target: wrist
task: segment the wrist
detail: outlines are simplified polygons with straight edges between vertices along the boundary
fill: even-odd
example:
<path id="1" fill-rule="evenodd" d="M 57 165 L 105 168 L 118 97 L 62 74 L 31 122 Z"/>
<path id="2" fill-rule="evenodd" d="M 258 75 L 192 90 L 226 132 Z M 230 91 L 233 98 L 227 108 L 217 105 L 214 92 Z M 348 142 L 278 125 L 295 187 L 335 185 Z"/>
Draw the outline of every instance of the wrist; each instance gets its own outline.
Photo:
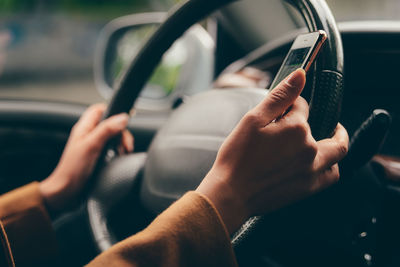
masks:
<path id="1" fill-rule="evenodd" d="M 211 171 L 210 171 L 203 180 L 196 190 L 198 192 L 206 196 L 213 204 L 217 210 L 223 221 L 228 231 L 231 235 L 246 221 L 249 216 L 248 215 L 242 200 L 239 196 L 227 182 Z"/>
<path id="2" fill-rule="evenodd" d="M 39 188 L 42 196 L 48 209 L 49 209 L 49 213 L 55 213 L 59 212 L 64 209 L 68 202 L 68 198 L 66 193 L 68 186 L 64 179 L 57 179 L 53 173 L 47 178 L 41 182 L 40 181 Z"/>

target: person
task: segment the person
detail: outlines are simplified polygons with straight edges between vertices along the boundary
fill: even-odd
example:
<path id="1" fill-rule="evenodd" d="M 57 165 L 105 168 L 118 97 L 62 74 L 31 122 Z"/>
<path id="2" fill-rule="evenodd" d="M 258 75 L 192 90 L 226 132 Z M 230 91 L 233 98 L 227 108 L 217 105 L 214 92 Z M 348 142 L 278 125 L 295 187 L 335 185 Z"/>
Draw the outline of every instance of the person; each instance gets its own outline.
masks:
<path id="1" fill-rule="evenodd" d="M 195 191 L 188 192 L 157 217 L 151 224 L 142 231 L 120 242 L 88 263 L 88 267 L 107 266 L 238 266 L 230 242 L 230 236 L 251 216 L 267 213 L 304 198 L 333 184 L 339 179 L 338 162 L 347 154 L 348 136 L 346 131 L 339 123 L 332 137 L 317 142 L 312 136 L 307 120 L 309 111 L 307 103 L 300 95 L 306 80 L 304 71 L 300 69 L 294 72 L 269 93 L 264 100 L 246 114 L 223 143 L 212 167 Z M 50 177 L 39 183 L 35 183 L 8 193 L 0 198 L 0 218 L 4 225 L 0 237 L 5 248 L 3 258 L 11 266 L 34 266 L 42 260 L 53 256 L 56 239 L 52 231 L 47 209 L 59 212 L 66 207 L 80 195 L 103 146 L 107 139 L 123 131 L 128 121 L 128 115 L 122 114 L 110 118 L 98 124 L 105 107 L 97 105 L 88 109 L 74 127 L 58 166 Z M 124 134 L 122 145 L 124 151 L 133 151 L 132 136 Z"/>

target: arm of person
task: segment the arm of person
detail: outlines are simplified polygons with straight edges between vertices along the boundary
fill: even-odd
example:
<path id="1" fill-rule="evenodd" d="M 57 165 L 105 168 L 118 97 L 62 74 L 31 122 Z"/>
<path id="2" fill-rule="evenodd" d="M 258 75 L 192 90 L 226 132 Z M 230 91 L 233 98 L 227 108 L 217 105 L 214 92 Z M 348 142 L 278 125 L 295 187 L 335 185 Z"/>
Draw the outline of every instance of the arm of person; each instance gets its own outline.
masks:
<path id="1" fill-rule="evenodd" d="M 106 141 L 111 137 L 122 132 L 121 152 L 131 152 L 133 148 L 133 138 L 128 132 L 124 130 L 128 122 L 128 114 L 117 115 L 99 123 L 106 106 L 101 104 L 97 104 L 90 107 L 82 116 L 72 130 L 62 156 L 56 168 L 50 176 L 41 182 L 35 182 L 0 196 L 0 219 L 3 223 L 6 236 L 2 230 L 3 251 L 15 260 L 16 266 L 37 266 L 57 255 L 57 244 L 55 234 L 52 228 L 49 213 L 55 214 L 72 207 L 77 204 L 83 189 L 88 180 L 100 153 Z M 11 249 L 12 257 L 7 253 Z"/>
<path id="2" fill-rule="evenodd" d="M 146 229 L 118 243 L 97 257 L 86 266 L 90 267 L 111 266 L 125 267 L 132 266 L 167 266 L 171 267 L 176 266 L 216 266 L 237 266 L 236 260 L 231 246 L 229 234 L 218 212 L 210 200 L 203 195 L 197 192 L 188 192 L 157 217 Z"/>
<path id="3" fill-rule="evenodd" d="M 90 263 L 88 267 L 107 266 L 237 266 L 229 238 L 250 216 L 268 213 L 314 193 L 336 182 L 339 177 L 337 162 L 344 157 L 347 151 L 348 140 L 347 131 L 339 124 L 333 137 L 317 142 L 313 139 L 307 122 L 308 106 L 305 100 L 299 97 L 305 83 L 305 72 L 299 69 L 283 81 L 256 107 L 248 112 L 222 145 L 212 168 L 195 192 L 188 193 L 160 215 L 143 231 L 121 242 L 99 256 Z M 289 109 L 283 117 L 280 116 Z"/>
<path id="4" fill-rule="evenodd" d="M 346 131 L 339 125 L 334 137 L 317 142 L 312 137 L 307 123 L 308 107 L 304 100 L 299 97 L 305 81 L 304 71 L 297 71 L 285 80 L 267 96 L 265 100 L 247 114 L 223 144 L 212 168 L 195 192 L 188 193 L 159 216 L 143 231 L 119 243 L 92 261 L 88 266 L 136 266 L 145 265 L 178 266 L 182 265 L 201 266 L 236 266 L 229 237 L 249 216 L 265 213 L 286 205 L 322 189 L 336 181 L 339 177 L 337 162 L 346 154 L 348 139 Z M 288 109 L 286 115 L 276 120 Z M 64 201 L 57 201 L 54 203 L 64 203 Z"/>
<path id="5" fill-rule="evenodd" d="M 311 195 L 335 183 L 339 178 L 339 168 L 337 163 L 347 154 L 349 138 L 346 131 L 342 125 L 338 124 L 333 137 L 317 141 L 313 137 L 308 122 L 309 108 L 307 103 L 300 95 L 305 84 L 306 78 L 304 70 L 298 69 L 281 82 L 278 86 L 271 91 L 264 100 L 246 114 L 224 142 L 219 150 L 216 160 L 210 171 L 197 189 L 197 191 L 207 196 L 214 204 L 221 215 L 230 233 L 234 232 L 248 217 L 264 214 L 275 210 Z"/>

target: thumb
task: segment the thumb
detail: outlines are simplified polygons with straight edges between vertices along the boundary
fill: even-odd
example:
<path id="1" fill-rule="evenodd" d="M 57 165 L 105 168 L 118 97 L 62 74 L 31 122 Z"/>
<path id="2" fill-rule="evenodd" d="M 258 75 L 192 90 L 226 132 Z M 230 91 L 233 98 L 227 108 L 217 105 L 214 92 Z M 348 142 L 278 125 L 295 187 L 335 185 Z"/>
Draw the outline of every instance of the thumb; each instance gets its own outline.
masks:
<path id="1" fill-rule="evenodd" d="M 304 87 L 306 79 L 305 72 L 304 70 L 300 68 L 293 72 L 287 77 L 282 81 L 274 88 L 270 92 L 262 102 L 255 107 L 255 111 L 261 118 L 264 126 L 268 124 L 275 119 L 283 114 L 294 102 L 298 97 L 302 91 Z"/>

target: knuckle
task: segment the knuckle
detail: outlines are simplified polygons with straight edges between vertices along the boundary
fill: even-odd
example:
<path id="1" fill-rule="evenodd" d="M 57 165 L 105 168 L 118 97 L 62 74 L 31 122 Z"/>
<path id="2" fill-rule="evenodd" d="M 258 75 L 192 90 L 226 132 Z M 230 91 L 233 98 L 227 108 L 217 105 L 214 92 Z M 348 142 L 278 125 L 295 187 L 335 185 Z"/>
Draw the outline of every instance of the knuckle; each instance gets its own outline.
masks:
<path id="1" fill-rule="evenodd" d="M 114 132 L 114 128 L 112 127 L 113 126 L 107 123 L 105 123 L 103 127 L 103 132 L 105 135 L 109 135 L 113 133 Z"/>
<path id="2" fill-rule="evenodd" d="M 246 114 L 243 119 L 245 123 L 245 124 L 250 125 L 254 125 L 258 124 L 260 120 L 259 116 L 256 112 L 252 111 L 251 111 L 247 113 Z"/>
<path id="3" fill-rule="evenodd" d="M 313 139 L 311 140 L 306 141 L 304 150 L 303 157 L 304 158 L 306 162 L 313 162 L 316 156 L 318 151 L 318 147 L 316 141 Z"/>
<path id="4" fill-rule="evenodd" d="M 294 105 L 295 105 L 301 110 L 303 110 L 308 111 L 309 107 L 308 102 L 302 97 L 300 96 L 296 98 Z"/>
<path id="5" fill-rule="evenodd" d="M 96 130 L 96 134 L 94 134 L 93 139 L 95 139 L 95 142 L 101 142 L 104 140 L 108 139 L 113 133 L 112 127 L 106 123 L 102 123 L 104 124 L 99 125 L 97 129 Z"/>
<path id="6" fill-rule="evenodd" d="M 308 107 L 308 102 L 301 96 L 299 96 L 296 100 L 298 103 L 299 101 L 299 104 L 304 106 L 307 107 Z"/>
<path id="7" fill-rule="evenodd" d="M 288 90 L 289 92 L 288 87 L 286 84 L 281 84 L 279 88 L 275 88 L 277 89 L 271 91 L 271 92 L 269 95 L 270 100 L 278 103 L 283 101 L 289 98 Z"/>
<path id="8" fill-rule="evenodd" d="M 310 193 L 315 193 L 320 191 L 338 182 L 340 178 L 340 174 L 339 169 L 337 164 L 333 166 L 332 165 L 331 169 L 327 170 L 324 172 L 318 174 L 313 178 L 311 179 L 309 189 Z"/>
<path id="9" fill-rule="evenodd" d="M 338 149 L 339 157 L 342 158 L 346 156 L 348 152 L 348 145 L 346 144 L 338 144 Z"/>
<path id="10" fill-rule="evenodd" d="M 299 121 L 301 120 L 298 120 L 288 123 L 287 127 L 287 131 L 291 134 L 298 137 L 300 139 L 304 139 L 307 137 L 308 133 L 308 128 L 306 123 Z"/>
<path id="11" fill-rule="evenodd" d="M 331 169 L 325 172 L 319 179 L 319 187 L 324 188 L 326 188 L 338 182 L 340 178 L 340 175 L 339 170 L 337 165 L 333 165 Z"/>
<path id="12" fill-rule="evenodd" d="M 317 155 L 318 149 L 318 145 L 315 139 L 310 136 L 308 143 L 308 146 L 311 152 L 315 155 Z"/>

